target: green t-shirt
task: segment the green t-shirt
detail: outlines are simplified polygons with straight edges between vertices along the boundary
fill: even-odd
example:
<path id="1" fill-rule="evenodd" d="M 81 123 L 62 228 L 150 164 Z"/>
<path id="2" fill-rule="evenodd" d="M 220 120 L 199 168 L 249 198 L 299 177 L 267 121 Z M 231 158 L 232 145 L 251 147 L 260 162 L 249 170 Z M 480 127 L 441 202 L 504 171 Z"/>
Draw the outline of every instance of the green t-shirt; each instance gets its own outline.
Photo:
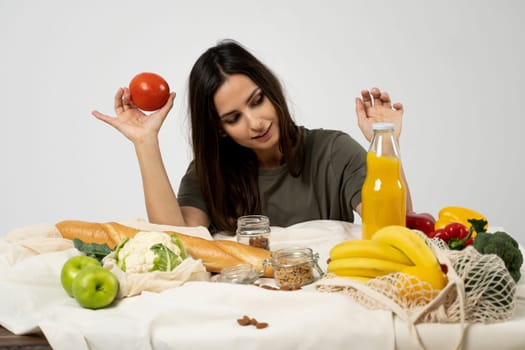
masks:
<path id="1" fill-rule="evenodd" d="M 265 169 L 259 169 L 258 183 L 262 209 L 262 214 L 269 217 L 271 225 L 284 227 L 301 222 L 318 219 L 327 219 L 354 222 L 353 210 L 361 203 L 361 190 L 366 174 L 366 150 L 346 133 L 333 130 L 300 128 L 304 134 L 305 150 L 305 160 L 300 177 L 294 177 L 289 174 L 285 165 L 277 168 Z M 192 206 L 200 209 L 208 213 L 207 207 L 199 188 L 192 162 L 181 181 L 178 193 L 178 201 L 181 206 Z"/>

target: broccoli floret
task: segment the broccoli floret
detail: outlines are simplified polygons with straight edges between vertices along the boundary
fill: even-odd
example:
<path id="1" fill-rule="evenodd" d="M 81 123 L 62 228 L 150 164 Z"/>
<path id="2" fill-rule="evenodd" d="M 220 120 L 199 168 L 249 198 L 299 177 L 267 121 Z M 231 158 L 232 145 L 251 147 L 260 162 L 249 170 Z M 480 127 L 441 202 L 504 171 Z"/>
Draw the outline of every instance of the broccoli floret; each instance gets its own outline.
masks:
<path id="1" fill-rule="evenodd" d="M 517 283 L 521 276 L 520 269 L 523 263 L 523 256 L 519 248 L 518 242 L 506 232 L 499 231 L 493 233 L 479 232 L 475 238 L 473 245 L 481 254 L 497 254 L 503 261 L 507 269 L 512 277 Z"/>

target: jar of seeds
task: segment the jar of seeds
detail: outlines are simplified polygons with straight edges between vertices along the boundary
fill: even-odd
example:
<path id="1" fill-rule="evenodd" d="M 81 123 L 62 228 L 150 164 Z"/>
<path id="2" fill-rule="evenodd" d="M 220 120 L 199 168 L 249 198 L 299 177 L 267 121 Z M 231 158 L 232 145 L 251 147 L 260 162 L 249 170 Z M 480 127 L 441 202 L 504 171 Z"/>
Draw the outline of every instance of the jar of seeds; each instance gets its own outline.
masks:
<path id="1" fill-rule="evenodd" d="M 236 232 L 237 242 L 263 249 L 270 250 L 270 222 L 268 217 L 263 215 L 249 215 L 245 216 L 242 216 L 237 219 L 237 228 Z"/>
<path id="2" fill-rule="evenodd" d="M 269 261 L 265 261 L 264 266 L 271 265 L 274 271 L 274 278 L 277 285 L 282 289 L 292 290 L 299 289 L 303 286 L 311 283 L 324 274 L 317 263 L 319 256 L 316 252 L 315 255 L 310 248 L 300 247 L 292 247 L 280 249 L 272 253 Z"/>

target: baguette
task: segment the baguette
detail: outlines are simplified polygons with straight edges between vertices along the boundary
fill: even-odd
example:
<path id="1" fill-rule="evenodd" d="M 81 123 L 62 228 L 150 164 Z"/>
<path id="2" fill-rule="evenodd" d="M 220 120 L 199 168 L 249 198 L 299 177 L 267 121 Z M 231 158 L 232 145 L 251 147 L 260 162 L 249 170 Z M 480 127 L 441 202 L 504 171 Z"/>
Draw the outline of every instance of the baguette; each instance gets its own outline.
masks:
<path id="1" fill-rule="evenodd" d="M 226 252 L 217 245 L 216 242 L 197 237 L 176 233 L 186 250 L 188 254 L 195 258 L 200 258 L 209 272 L 220 272 L 225 267 L 244 263 L 244 261 L 233 254 Z"/>
<path id="2" fill-rule="evenodd" d="M 270 252 L 267 250 L 246 245 L 234 241 L 220 240 L 207 240 L 202 238 L 171 231 L 163 231 L 169 234 L 176 234 L 184 246 L 188 254 L 195 259 L 200 259 L 209 272 L 219 272 L 225 267 L 244 263 L 248 263 L 254 266 L 258 271 L 263 271 L 263 261 L 270 258 Z M 79 238 L 86 243 L 92 243 L 107 244 L 109 248 L 113 250 L 120 241 L 127 237 L 132 238 L 139 232 L 144 231 L 114 222 L 100 223 L 75 220 L 67 220 L 56 223 L 55 225 L 62 236 L 67 239 Z M 264 271 L 264 276 L 269 277 L 273 277 L 273 271 L 269 266 Z"/>
<path id="3" fill-rule="evenodd" d="M 263 261 L 271 258 L 269 251 L 261 248 L 256 248 L 243 244 L 234 241 L 224 240 L 215 240 L 214 243 L 223 250 L 230 254 L 235 256 L 240 259 L 245 263 L 248 263 L 255 267 L 257 271 L 269 270 L 267 275 L 273 276 L 273 272 L 271 266 L 263 267 Z"/>
<path id="4" fill-rule="evenodd" d="M 113 250 L 118 243 L 126 237 L 133 238 L 139 230 L 113 222 L 103 223 L 96 223 L 74 220 L 66 220 L 60 222 L 55 225 L 63 237 L 67 239 L 72 239 L 77 238 L 86 243 L 90 243 L 107 244 L 109 248 Z"/>

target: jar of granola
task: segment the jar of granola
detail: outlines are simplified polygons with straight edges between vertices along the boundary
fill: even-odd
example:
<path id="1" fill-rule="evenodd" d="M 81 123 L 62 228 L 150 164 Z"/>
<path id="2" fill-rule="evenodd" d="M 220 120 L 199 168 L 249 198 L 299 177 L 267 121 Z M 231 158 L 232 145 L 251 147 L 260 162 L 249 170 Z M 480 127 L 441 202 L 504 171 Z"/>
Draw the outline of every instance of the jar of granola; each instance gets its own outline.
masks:
<path id="1" fill-rule="evenodd" d="M 277 285 L 282 289 L 292 290 L 299 289 L 303 286 L 311 283 L 324 274 L 317 263 L 319 256 L 316 252 L 315 255 L 310 248 L 300 247 L 292 247 L 290 248 L 285 248 L 272 252 L 270 260 L 264 262 L 263 266 L 272 265 L 274 272 L 274 278 Z"/>
<path id="2" fill-rule="evenodd" d="M 263 215 L 248 215 L 246 216 L 242 216 L 237 219 L 237 227 L 236 234 L 238 242 L 263 249 L 270 250 L 270 222 L 268 217 Z"/>

